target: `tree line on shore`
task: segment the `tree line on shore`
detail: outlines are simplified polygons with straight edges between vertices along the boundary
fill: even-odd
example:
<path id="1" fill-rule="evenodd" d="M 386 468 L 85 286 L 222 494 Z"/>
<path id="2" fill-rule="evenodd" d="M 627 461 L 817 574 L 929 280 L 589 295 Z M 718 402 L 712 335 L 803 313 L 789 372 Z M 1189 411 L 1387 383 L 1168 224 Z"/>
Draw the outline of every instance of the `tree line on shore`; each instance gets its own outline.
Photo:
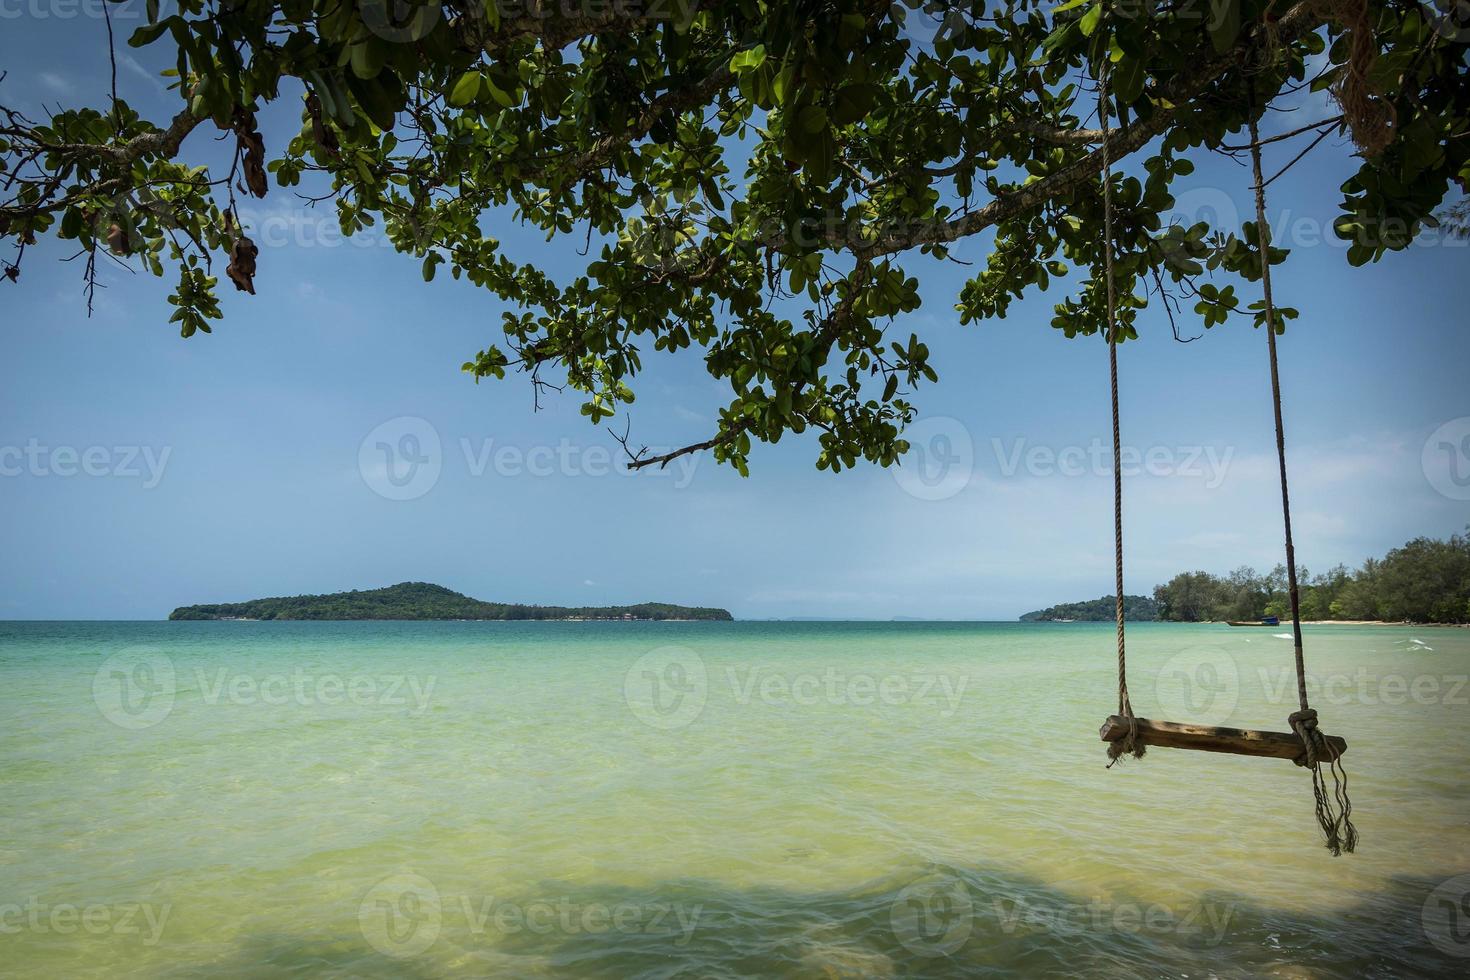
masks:
<path id="1" fill-rule="evenodd" d="M 1388 552 L 1382 559 L 1369 558 L 1356 570 L 1340 564 L 1318 575 L 1298 567 L 1301 618 L 1305 620 L 1372 620 L 1425 623 L 1470 623 L 1470 531 L 1450 536 L 1446 541 L 1422 536 Z M 1153 597 L 1125 595 L 1125 618 L 1134 621 L 1168 621 L 1187 622 L 1252 621 L 1273 615 L 1286 622 L 1291 616 L 1285 564 L 1279 564 L 1265 575 L 1248 566 L 1220 576 L 1204 571 L 1183 572 L 1153 590 Z M 1110 621 L 1114 618 L 1115 600 L 1111 595 L 1088 601 L 1062 604 L 1022 615 L 1021 621 Z"/>
<path id="2" fill-rule="evenodd" d="M 1418 537 L 1378 559 L 1369 558 L 1356 570 L 1340 564 L 1318 575 L 1299 567 L 1300 614 L 1304 620 L 1374 620 L 1431 623 L 1470 623 L 1470 534 L 1453 534 L 1446 540 Z M 1154 590 L 1160 620 L 1189 622 L 1256 619 L 1274 615 L 1286 620 L 1291 616 L 1285 565 L 1279 565 L 1264 575 L 1247 566 L 1220 577 L 1203 571 L 1181 573 Z"/>

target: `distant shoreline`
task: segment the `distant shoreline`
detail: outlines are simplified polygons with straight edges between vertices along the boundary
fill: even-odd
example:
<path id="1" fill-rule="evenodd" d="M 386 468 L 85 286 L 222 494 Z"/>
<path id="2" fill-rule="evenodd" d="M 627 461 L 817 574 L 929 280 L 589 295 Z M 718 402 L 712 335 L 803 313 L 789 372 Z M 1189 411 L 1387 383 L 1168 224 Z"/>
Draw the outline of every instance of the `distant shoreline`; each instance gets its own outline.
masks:
<path id="1" fill-rule="evenodd" d="M 218 617 L 209 619 L 187 620 L 139 620 L 165 622 L 285 622 L 298 623 L 407 622 L 541 623 L 687 623 L 712 622 L 780 623 L 811 625 L 857 623 L 868 625 L 913 625 L 936 624 L 1021 625 L 1016 620 L 984 620 L 926 619 L 907 617 L 903 619 L 746 619 L 712 620 L 688 618 L 544 617 L 519 619 L 446 617 L 440 618 L 352 618 L 336 619 L 314 618 L 291 619 L 283 618 Z M 1470 629 L 1470 624 L 1450 623 L 1418 623 L 1405 621 L 1356 620 L 1303 620 L 1302 626 L 1359 626 L 1421 628 L 1451 628 Z M 1173 626 L 1226 626 L 1226 621 L 1196 621 L 1128 620 L 1129 624 L 1153 624 Z M 1022 623 L 1040 625 L 1113 625 L 1110 620 L 1030 620 Z M 1261 629 L 1290 629 L 1291 623 L 1287 621 L 1272 627 L 1262 625 Z"/>
<path id="2" fill-rule="evenodd" d="M 726 609 L 655 602 L 608 606 L 588 605 L 570 606 L 488 602 L 472 598 L 432 583 L 406 582 L 384 588 L 346 592 L 276 597 L 234 602 L 180 606 L 169 613 L 168 620 L 207 621 L 553 621 L 720 621 L 734 618 Z"/>
<path id="3" fill-rule="evenodd" d="M 1371 626 L 1421 628 L 1470 628 L 1470 623 L 1426 622 L 1367 620 L 1301 620 L 1301 626 Z M 1229 625 L 1225 620 L 1200 620 L 1194 621 L 1172 620 L 1125 620 L 1126 624 L 1153 623 L 1168 625 Z M 1112 624 L 1114 620 L 1106 619 L 1068 620 L 1040 619 L 1036 620 L 1022 620 L 1020 622 L 1068 625 L 1082 623 Z M 1291 628 L 1291 620 L 1284 620 L 1274 626 L 1248 624 L 1257 628 L 1270 629 Z"/>
<path id="4" fill-rule="evenodd" d="M 492 623 L 585 622 L 589 623 L 730 622 L 735 619 L 725 620 L 667 617 L 543 617 L 514 619 L 506 618 L 422 617 L 413 617 L 291 618 L 280 617 L 274 618 L 218 616 L 214 617 L 193 619 L 171 617 L 161 620 L 142 620 L 162 622 L 281 622 L 304 623 L 319 622 L 328 623 L 365 622 L 469 622 Z"/>
<path id="5" fill-rule="evenodd" d="M 1417 628 L 1422 627 L 1447 628 L 1470 628 L 1470 624 L 1462 623 L 1427 622 L 1421 623 L 1406 621 L 1357 620 L 1304 620 L 1301 625 L 1348 625 L 1371 626 L 1396 626 Z M 1280 624 L 1289 627 L 1291 622 L 1287 621 Z"/>

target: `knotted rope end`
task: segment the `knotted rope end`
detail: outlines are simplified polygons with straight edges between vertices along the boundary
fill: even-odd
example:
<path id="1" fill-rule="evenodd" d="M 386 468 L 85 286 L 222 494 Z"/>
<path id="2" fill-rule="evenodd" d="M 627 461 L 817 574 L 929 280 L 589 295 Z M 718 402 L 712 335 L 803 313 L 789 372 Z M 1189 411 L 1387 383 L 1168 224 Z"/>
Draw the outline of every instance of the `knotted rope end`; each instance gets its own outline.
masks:
<path id="1" fill-rule="evenodd" d="M 1128 714 L 1124 716 L 1128 722 L 1129 730 L 1124 736 L 1108 743 L 1107 752 L 1109 761 L 1106 768 L 1111 768 L 1120 761 L 1130 756 L 1135 759 L 1142 758 L 1145 754 L 1147 746 L 1142 736 L 1138 733 L 1136 720 L 1133 715 Z"/>
<path id="2" fill-rule="evenodd" d="M 1290 715 L 1288 721 L 1292 729 L 1302 740 L 1304 753 L 1295 760 L 1296 764 L 1311 770 L 1316 814 L 1328 850 L 1335 856 L 1355 851 L 1359 836 L 1351 820 L 1351 803 L 1347 793 L 1347 775 L 1340 763 L 1338 751 L 1319 729 L 1317 712 L 1309 707 Z M 1324 761 L 1332 778 L 1333 787 L 1330 794 L 1321 768 Z"/>

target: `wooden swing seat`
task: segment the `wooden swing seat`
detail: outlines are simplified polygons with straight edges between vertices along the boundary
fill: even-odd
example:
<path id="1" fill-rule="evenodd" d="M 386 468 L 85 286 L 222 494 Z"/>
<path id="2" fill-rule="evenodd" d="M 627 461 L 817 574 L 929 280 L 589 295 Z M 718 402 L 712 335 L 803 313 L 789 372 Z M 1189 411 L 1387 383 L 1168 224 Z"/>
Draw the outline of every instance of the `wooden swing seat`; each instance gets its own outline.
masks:
<path id="1" fill-rule="evenodd" d="M 1148 746 L 1198 750 L 1268 758 L 1279 758 L 1294 761 L 1303 755 L 1303 741 L 1297 734 L 1189 724 L 1134 718 L 1137 732 Z M 1100 734 L 1103 741 L 1112 742 L 1124 737 L 1129 731 L 1128 723 L 1121 715 L 1110 715 L 1102 726 Z M 1347 749 L 1345 739 L 1335 736 L 1326 736 L 1326 742 L 1340 757 Z"/>

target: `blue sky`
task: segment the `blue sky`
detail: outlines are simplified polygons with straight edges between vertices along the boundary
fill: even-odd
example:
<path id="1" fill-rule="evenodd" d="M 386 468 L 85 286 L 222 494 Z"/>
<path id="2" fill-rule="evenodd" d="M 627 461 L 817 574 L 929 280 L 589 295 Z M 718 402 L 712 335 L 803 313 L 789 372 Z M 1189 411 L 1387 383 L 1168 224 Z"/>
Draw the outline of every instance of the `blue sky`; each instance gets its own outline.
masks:
<path id="1" fill-rule="evenodd" d="M 910 259 L 927 302 L 891 328 L 929 343 L 941 381 L 918 391 L 929 481 L 865 466 L 835 477 L 815 470 L 815 439 L 800 437 L 754 451 L 749 480 L 705 458 L 663 474 L 622 475 L 614 441 L 579 416 L 575 397 L 550 398 L 536 414 L 524 379 L 474 385 L 458 366 L 498 336 L 499 300 L 444 275 L 425 286 L 417 263 L 376 238 L 342 242 L 332 217 L 275 188 L 247 214 L 261 249 L 256 297 L 228 292 L 215 334 L 182 341 L 167 320 L 169 282 L 107 266 L 95 314 L 88 319 L 77 266 L 52 242 L 29 251 L 21 283 L 0 293 L 0 529 L 0 618 L 159 618 L 178 604 L 433 581 L 484 599 L 569 604 L 661 601 L 726 606 L 738 616 L 1011 618 L 1031 608 L 1111 593 L 1110 478 L 1092 448 L 1108 442 L 1106 350 L 1098 341 L 1068 341 L 1048 325 L 1059 292 L 1027 298 L 1005 320 L 961 328 L 952 308 L 967 269 Z M 1277 283 L 1278 299 L 1303 313 L 1281 344 L 1299 559 L 1311 569 L 1360 562 L 1419 534 L 1444 536 L 1470 523 L 1470 505 L 1446 478 L 1453 460 L 1425 442 L 1439 427 L 1470 415 L 1469 352 L 1460 287 L 1470 269 L 1467 244 L 1432 240 L 1366 269 L 1352 269 L 1329 232 L 1351 148 L 1330 140 L 1271 188 L 1273 224 L 1295 249 Z M 1282 554 L 1264 336 L 1240 321 L 1181 346 L 1156 307 L 1143 314 L 1141 341 L 1122 350 L 1124 440 L 1147 464 L 1127 482 L 1129 592 L 1146 592 L 1178 570 L 1272 566 Z M 74 18 L 8 6 L 0 41 L 0 99 L 38 116 L 44 106 L 98 104 L 106 93 L 105 27 L 82 6 Z M 697 356 L 650 356 L 631 415 L 634 442 L 671 446 L 706 438 L 729 393 L 705 375 Z M 1237 162 L 1197 155 L 1198 171 L 1179 187 L 1182 212 L 1248 211 L 1247 172 Z M 122 93 L 158 119 L 174 111 L 146 53 L 119 47 Z M 550 244 L 499 224 L 494 231 L 563 279 L 581 268 L 577 240 Z M 403 455 L 385 456 L 377 443 L 432 456 L 438 476 L 399 490 L 385 476 L 408 476 Z M 1270 121 L 1278 133 L 1328 114 L 1318 96 Z M 262 115 L 268 147 L 279 146 L 295 108 Z M 958 258 L 982 260 L 985 239 L 960 244 Z M 1274 148 L 1267 167 L 1287 161 L 1296 145 Z M 207 134 L 186 146 L 212 159 Z"/>

